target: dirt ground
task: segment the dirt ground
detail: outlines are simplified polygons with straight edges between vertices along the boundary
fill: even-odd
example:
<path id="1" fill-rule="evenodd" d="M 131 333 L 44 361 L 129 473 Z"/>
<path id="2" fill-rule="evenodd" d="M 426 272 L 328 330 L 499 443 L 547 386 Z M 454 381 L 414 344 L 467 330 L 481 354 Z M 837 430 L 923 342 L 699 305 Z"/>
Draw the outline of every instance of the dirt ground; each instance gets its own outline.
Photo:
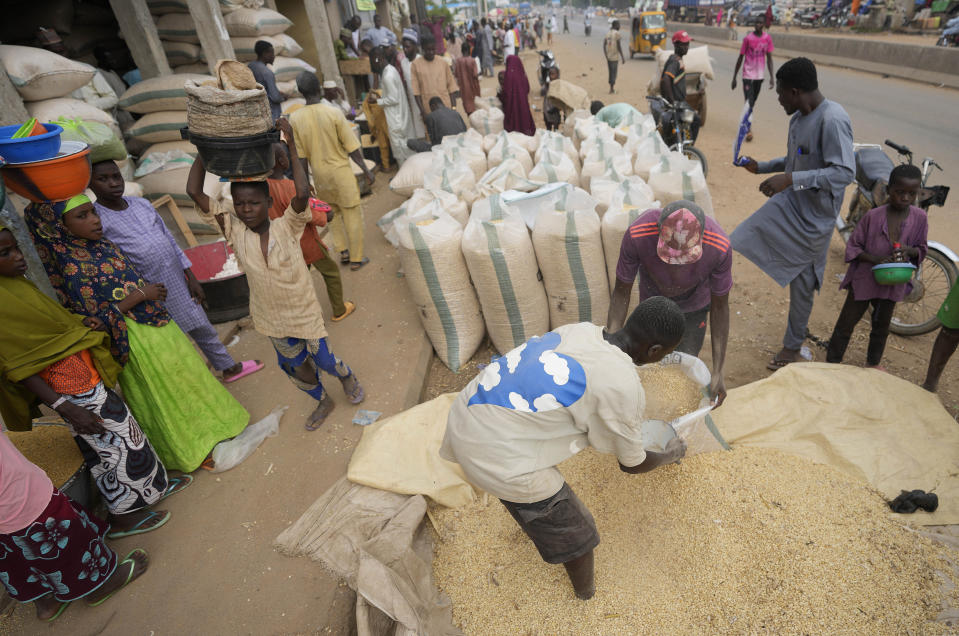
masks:
<path id="1" fill-rule="evenodd" d="M 335 382 L 328 383 L 338 407 L 326 425 L 314 434 L 303 431 L 302 422 L 312 408 L 312 400 L 294 388 L 278 368 L 268 340 L 246 328 L 231 350 L 238 359 L 257 357 L 268 364 L 260 374 L 227 386 L 257 421 L 277 405 L 290 404 L 278 437 L 267 440 L 250 459 L 232 471 L 216 475 L 200 471 L 191 489 L 163 504 L 174 516 L 162 530 L 112 543 L 121 555 L 138 546 L 148 548 L 152 561 L 150 571 L 105 605 L 94 609 L 75 604 L 52 626 L 36 622 L 32 606 L 19 607 L 12 618 L 0 620 L 0 634 L 262 634 L 351 633 L 349 592 L 317 564 L 276 554 L 271 545 L 276 536 L 343 474 L 361 429 L 350 422 L 356 408 L 349 406 Z M 335 352 L 355 369 L 369 396 L 362 406 L 389 415 L 409 406 L 410 388 L 418 395 L 416 369 L 425 337 L 402 279 L 396 277 L 399 260 L 374 223 L 402 200 L 387 189 L 388 175 L 378 175 L 373 195 L 365 198 L 367 251 L 373 263 L 356 274 L 342 269 L 347 297 L 359 303 L 358 312 L 341 323 L 327 325 Z M 735 287 L 731 296 L 732 320 L 726 383 L 730 388 L 767 377 L 766 362 L 780 348 L 788 295 L 754 266 L 736 254 L 734 266 Z M 723 97 L 717 92 L 698 146 L 710 157 L 709 182 L 718 219 L 728 232 L 764 202 L 757 188 L 761 178 L 731 166 L 728 158 L 741 104 L 738 94 Z M 559 34 L 553 47 L 566 79 L 580 84 L 600 99 L 610 101 L 605 87 L 606 71 L 598 42 Z M 934 335 L 909 338 L 891 336 L 884 361 L 890 372 L 915 382 L 921 382 Z M 830 250 L 825 289 L 817 299 L 809 329 L 822 339 L 828 338 L 842 301 L 835 277 L 843 271 L 841 241 L 835 237 Z M 747 150 L 757 157 L 775 157 L 783 152 L 787 120 L 770 92 L 763 94 L 756 117 L 757 140 Z M 427 397 L 461 388 L 495 352 L 485 342 L 470 365 L 455 375 L 434 359 Z M 644 88 L 655 64 L 635 59 L 621 69 L 616 100 L 632 102 L 645 111 Z M 954 362 L 943 375 L 940 397 L 951 410 L 959 409 L 959 366 Z M 537 106 L 534 116 L 541 122 L 541 102 L 535 82 L 536 54 L 522 54 L 532 83 L 531 103 Z M 867 331 L 859 329 L 846 356 L 849 364 L 863 364 Z M 314 278 L 327 317 L 330 313 L 321 279 Z M 483 79 L 483 86 L 492 92 L 494 79 Z M 709 343 L 702 348 L 708 363 Z M 824 353 L 812 346 L 819 360 Z"/>

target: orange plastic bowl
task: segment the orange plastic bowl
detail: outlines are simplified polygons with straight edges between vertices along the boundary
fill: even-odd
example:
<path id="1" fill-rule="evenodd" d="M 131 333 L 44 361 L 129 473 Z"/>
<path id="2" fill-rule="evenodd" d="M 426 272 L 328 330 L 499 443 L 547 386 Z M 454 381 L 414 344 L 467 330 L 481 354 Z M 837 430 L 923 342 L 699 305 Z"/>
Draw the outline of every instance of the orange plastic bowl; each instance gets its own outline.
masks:
<path id="1" fill-rule="evenodd" d="M 91 179 L 92 169 L 89 146 L 78 142 L 70 142 L 64 141 L 58 157 L 38 162 L 4 165 L 0 173 L 7 188 L 33 202 L 55 202 L 67 200 L 85 190 Z M 72 144 L 83 145 L 81 150 Z"/>

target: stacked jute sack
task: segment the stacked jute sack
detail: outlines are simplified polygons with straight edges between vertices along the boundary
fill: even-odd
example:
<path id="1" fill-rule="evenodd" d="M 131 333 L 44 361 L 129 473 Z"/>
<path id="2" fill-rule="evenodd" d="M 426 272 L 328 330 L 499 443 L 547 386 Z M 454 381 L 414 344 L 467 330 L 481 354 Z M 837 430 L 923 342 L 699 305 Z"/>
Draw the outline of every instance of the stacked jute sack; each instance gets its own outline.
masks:
<path id="1" fill-rule="evenodd" d="M 284 32 L 293 24 L 290 20 L 278 12 L 264 7 L 264 0 L 219 0 L 219 7 L 223 17 L 223 21 L 233 47 L 236 60 L 246 62 L 256 59 L 254 48 L 257 40 L 265 40 L 273 45 L 276 56 L 273 68 L 281 91 L 290 95 L 296 89 L 287 84 L 302 70 L 316 71 L 313 67 L 298 57 L 304 49 L 292 38 Z M 200 46 L 198 34 L 186 0 L 148 0 L 147 4 L 156 21 L 157 29 L 169 62 L 175 73 L 209 73 L 209 65 Z"/>
<path id="2" fill-rule="evenodd" d="M 539 130 L 532 136 L 502 131 L 499 114 L 492 108 L 471 119 L 471 129 L 407 160 L 389 185 L 393 191 L 410 199 L 387 214 L 377 223 L 399 251 L 404 272 L 425 328 L 440 359 L 455 371 L 473 355 L 486 332 L 499 353 L 504 353 L 530 338 L 567 323 L 583 321 L 605 324 L 622 238 L 630 225 L 646 210 L 681 197 L 699 202 L 712 215 L 709 192 L 699 165 L 667 149 L 649 115 L 627 117 L 616 130 L 586 113 L 574 113 L 563 134 Z M 639 300 L 635 286 L 630 301 L 630 310 Z"/>

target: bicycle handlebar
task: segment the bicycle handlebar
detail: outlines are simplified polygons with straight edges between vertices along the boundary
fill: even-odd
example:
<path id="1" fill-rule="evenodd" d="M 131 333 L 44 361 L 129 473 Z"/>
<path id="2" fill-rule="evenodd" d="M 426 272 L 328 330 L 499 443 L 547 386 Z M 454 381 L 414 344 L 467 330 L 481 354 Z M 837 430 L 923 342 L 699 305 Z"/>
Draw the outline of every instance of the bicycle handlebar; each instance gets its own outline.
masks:
<path id="1" fill-rule="evenodd" d="M 884 143 L 888 146 L 892 148 L 902 155 L 911 155 L 912 153 L 908 147 L 900 145 L 888 139 L 886 139 Z"/>

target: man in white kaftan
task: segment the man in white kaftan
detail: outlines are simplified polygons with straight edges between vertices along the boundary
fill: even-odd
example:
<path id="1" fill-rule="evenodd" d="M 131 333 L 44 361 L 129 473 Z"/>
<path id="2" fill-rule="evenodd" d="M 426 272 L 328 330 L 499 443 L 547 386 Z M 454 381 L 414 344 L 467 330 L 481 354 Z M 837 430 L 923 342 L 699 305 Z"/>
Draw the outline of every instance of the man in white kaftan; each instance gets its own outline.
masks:
<path id="1" fill-rule="evenodd" d="M 370 60 L 372 70 L 380 76 L 380 88 L 382 95 L 378 98 L 371 96 L 370 99 L 381 106 L 385 115 L 391 147 L 395 158 L 398 164 L 402 165 L 407 158 L 414 153 L 407 145 L 407 140 L 414 137 L 415 133 L 412 116 L 404 84 L 398 72 L 387 60 L 383 47 L 376 47 L 371 51 Z"/>

